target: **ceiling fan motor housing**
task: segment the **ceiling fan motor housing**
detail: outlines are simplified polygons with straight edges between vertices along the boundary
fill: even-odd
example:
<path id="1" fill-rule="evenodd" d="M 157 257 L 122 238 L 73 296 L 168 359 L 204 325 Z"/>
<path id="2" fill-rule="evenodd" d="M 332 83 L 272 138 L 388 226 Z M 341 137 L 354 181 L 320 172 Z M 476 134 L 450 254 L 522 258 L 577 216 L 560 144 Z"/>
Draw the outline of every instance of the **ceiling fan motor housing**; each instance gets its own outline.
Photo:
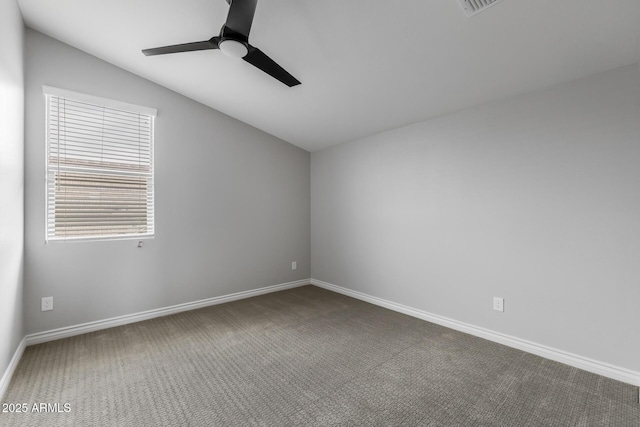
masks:
<path id="1" fill-rule="evenodd" d="M 248 54 L 248 39 L 243 35 L 232 30 L 225 25 L 223 25 L 220 32 L 218 46 L 221 51 L 228 56 L 238 58 L 242 58 Z"/>

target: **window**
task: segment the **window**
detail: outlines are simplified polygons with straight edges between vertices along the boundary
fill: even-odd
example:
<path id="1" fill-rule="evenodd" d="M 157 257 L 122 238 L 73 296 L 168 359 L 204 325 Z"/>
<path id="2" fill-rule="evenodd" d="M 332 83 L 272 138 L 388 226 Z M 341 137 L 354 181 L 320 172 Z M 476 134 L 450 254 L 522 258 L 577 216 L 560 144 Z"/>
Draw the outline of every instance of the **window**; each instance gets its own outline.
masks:
<path id="1" fill-rule="evenodd" d="M 45 86 L 44 90 L 47 108 L 46 233 L 46 241 L 73 240 L 97 240 L 150 237 L 154 236 L 154 210 L 153 129 L 156 110 Z"/>

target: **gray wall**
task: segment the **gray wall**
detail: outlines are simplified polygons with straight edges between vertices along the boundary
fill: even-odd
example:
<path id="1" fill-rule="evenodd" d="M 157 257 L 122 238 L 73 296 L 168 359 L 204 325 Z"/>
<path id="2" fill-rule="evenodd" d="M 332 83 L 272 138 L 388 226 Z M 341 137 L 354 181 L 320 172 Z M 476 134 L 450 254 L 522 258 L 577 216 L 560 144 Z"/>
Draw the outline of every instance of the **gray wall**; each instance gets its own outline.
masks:
<path id="1" fill-rule="evenodd" d="M 23 120 L 24 98 L 23 59 L 24 29 L 18 6 L 14 0 L 0 2 L 0 379 L 5 372 L 11 359 L 24 335 L 23 325 L 23 249 L 24 223 L 23 219 L 24 193 L 24 168 L 23 164 L 24 144 L 24 127 Z"/>
<path id="2" fill-rule="evenodd" d="M 637 330 L 640 320 L 640 78 L 637 64 L 529 94 L 383 133 L 311 154 L 312 277 L 405 305 L 640 372 L 640 343 Z M 505 313 L 492 311 L 492 296 L 505 297 Z"/>
<path id="3" fill-rule="evenodd" d="M 310 277 L 309 234 L 310 226 L 309 153 L 209 108 L 32 30 L 26 30 L 26 162 L 25 317 L 27 334 L 37 332 L 303 279 Z M 158 108 L 155 131 L 156 210 L 156 237 L 139 250 L 135 241 L 45 243 L 44 217 L 45 213 L 45 136 L 44 132 L 45 108 L 42 84 L 151 107 Z M 40 312 L 40 298 L 54 296 L 54 312 Z M 290 263 L 298 261 L 298 269 L 292 272 Z"/>

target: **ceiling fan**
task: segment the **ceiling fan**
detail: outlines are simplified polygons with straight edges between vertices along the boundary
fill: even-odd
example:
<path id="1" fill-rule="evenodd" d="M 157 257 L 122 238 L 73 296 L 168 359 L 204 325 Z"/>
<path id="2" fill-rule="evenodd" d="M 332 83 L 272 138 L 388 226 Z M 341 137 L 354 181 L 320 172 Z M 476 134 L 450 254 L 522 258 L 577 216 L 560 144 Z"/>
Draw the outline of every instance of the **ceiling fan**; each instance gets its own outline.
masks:
<path id="1" fill-rule="evenodd" d="M 226 21 L 222 27 L 218 36 L 215 36 L 208 40 L 141 50 L 147 56 L 203 50 L 219 49 L 228 56 L 240 58 L 261 70 L 290 87 L 301 84 L 299 81 L 259 49 L 249 44 L 248 39 L 255 11 L 257 0 L 226 0 L 230 7 Z"/>

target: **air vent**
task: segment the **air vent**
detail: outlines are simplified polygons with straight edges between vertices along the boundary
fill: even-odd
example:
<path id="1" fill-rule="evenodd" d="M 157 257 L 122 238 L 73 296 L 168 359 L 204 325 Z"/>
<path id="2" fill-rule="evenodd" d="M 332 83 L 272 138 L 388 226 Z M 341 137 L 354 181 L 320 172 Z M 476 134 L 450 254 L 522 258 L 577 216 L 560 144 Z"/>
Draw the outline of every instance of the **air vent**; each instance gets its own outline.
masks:
<path id="1" fill-rule="evenodd" d="M 502 0 L 458 0 L 461 6 L 469 17 L 477 14 L 485 10 L 491 6 L 497 3 Z"/>

